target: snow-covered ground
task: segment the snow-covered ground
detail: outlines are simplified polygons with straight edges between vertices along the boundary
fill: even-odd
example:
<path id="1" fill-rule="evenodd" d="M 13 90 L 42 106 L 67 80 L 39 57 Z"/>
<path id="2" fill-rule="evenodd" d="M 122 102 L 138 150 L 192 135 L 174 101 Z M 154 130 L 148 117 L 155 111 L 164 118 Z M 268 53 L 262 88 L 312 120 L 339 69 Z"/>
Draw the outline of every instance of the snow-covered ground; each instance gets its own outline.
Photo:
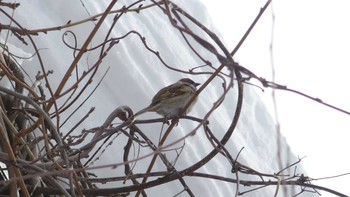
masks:
<path id="1" fill-rule="evenodd" d="M 123 105 L 128 105 L 135 111 L 149 105 L 153 95 L 161 88 L 176 81 L 180 78 L 186 76 L 165 68 L 155 56 L 145 49 L 140 40 L 135 36 L 131 35 L 116 45 L 104 60 L 99 71 L 89 91 L 98 83 L 109 67 L 110 69 L 97 90 L 73 118 L 61 128 L 61 132 L 66 133 L 92 106 L 97 108 L 77 131 L 100 126 L 111 112 L 117 107 Z M 292 154 L 284 137 L 278 138 L 273 119 L 260 97 L 263 95 L 259 90 L 249 85 L 245 85 L 243 109 L 237 128 L 226 147 L 232 153 L 238 153 L 243 146 L 243 151 L 239 157 L 239 161 L 261 172 L 270 173 L 278 172 L 280 168 L 278 164 L 279 160 L 276 153 L 281 152 L 283 156 L 284 166 L 297 161 L 297 157 Z M 159 9 L 155 8 L 150 11 L 126 14 L 117 24 L 112 34 L 113 37 L 121 36 L 132 29 L 142 33 L 150 47 L 159 52 L 164 59 L 169 65 L 185 70 L 203 64 L 190 50 L 184 42 L 180 34 L 169 24 L 168 20 Z M 84 2 L 85 9 L 79 1 L 22 1 L 14 16 L 26 29 L 34 29 L 65 24 L 70 20 L 75 21 L 88 17 L 87 11 L 92 15 L 102 12 L 109 1 L 91 2 Z M 54 69 L 54 74 L 50 76 L 54 90 L 73 59 L 72 51 L 60 41 L 64 30 L 49 33 L 34 39 L 40 51 L 44 62 L 48 69 Z M 211 148 L 211 144 L 201 142 L 207 142 L 205 134 L 201 130 L 193 136 L 186 139 L 186 145 L 175 167 L 182 169 L 201 159 Z M 193 178 L 185 178 L 190 187 L 197 196 L 229 196 L 235 193 L 235 185 L 218 181 Z M 210 127 L 220 139 L 229 125 L 235 106 L 236 96 L 232 90 L 223 104 L 214 113 L 210 118 Z M 194 107 L 190 115 L 202 118 L 211 107 L 213 102 L 221 95 L 221 80 L 214 80 L 199 97 L 199 101 Z M 204 5 L 195 0 L 178 3 L 208 27 L 220 35 Z M 123 152 L 121 144 L 125 144 L 125 139 L 119 136 L 94 165 L 110 164 L 121 162 Z M 218 156 L 199 171 L 233 178 L 230 167 L 225 158 Z M 180 184 L 173 182 L 159 188 L 147 190 L 150 196 L 155 196 L 161 192 L 164 196 L 172 196 L 180 192 L 182 188 Z M 167 141 L 167 144 L 186 135 L 195 125 L 182 120 Z M 78 27 L 69 28 L 79 37 L 78 43 L 80 47 L 94 25 L 91 23 Z M 161 124 L 156 124 L 152 126 L 141 126 L 149 137 L 156 142 L 159 137 Z M 40 69 L 34 56 L 31 61 L 24 61 L 22 66 L 32 77 Z M 276 187 L 270 186 L 248 194 L 245 196 L 273 196 Z M 95 171 L 102 177 L 119 176 L 123 169 L 112 169 L 108 168 Z M 97 55 L 92 53 L 90 57 L 86 57 L 79 64 L 82 71 L 92 65 Z M 110 24 L 106 22 L 93 41 L 92 46 L 99 44 Z M 21 45 L 15 37 L 10 37 L 8 42 L 20 48 L 29 53 L 34 53 L 32 48 Z M 214 57 L 199 46 L 197 50 L 216 65 L 218 64 Z M 189 76 L 194 80 L 202 83 L 209 77 L 206 75 Z M 148 164 L 149 158 L 137 163 L 135 171 L 143 169 L 142 163 Z M 142 118 L 159 117 L 153 113 L 147 113 Z M 127 1 L 119 1 L 117 7 L 121 8 Z M 70 114 L 68 112 L 61 117 L 62 121 Z M 202 31 L 197 33 L 207 38 Z M 161 164 L 155 169 L 164 169 Z M 306 173 L 299 167 L 299 173 Z M 277 140 L 282 144 L 277 148 Z M 242 180 L 248 177 L 241 175 Z M 248 188 L 240 187 L 242 191 Z M 296 187 L 295 192 L 300 188 Z"/>

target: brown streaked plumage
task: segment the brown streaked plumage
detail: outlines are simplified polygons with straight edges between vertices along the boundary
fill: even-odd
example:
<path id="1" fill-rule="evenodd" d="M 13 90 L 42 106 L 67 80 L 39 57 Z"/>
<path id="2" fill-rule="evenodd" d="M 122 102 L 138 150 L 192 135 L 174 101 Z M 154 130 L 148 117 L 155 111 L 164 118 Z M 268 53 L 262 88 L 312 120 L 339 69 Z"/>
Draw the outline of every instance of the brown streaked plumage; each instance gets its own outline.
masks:
<path id="1" fill-rule="evenodd" d="M 163 116 L 168 118 L 172 118 L 176 116 L 179 116 L 181 111 L 191 99 L 196 91 L 196 87 L 200 84 L 195 82 L 188 78 L 184 78 L 173 84 L 163 88 L 157 92 L 157 93 L 153 98 L 151 104 L 147 107 L 141 110 L 134 115 L 134 117 L 138 116 L 142 114 L 150 111 L 155 112 Z M 197 97 L 190 105 L 187 109 L 185 113 L 189 112 L 196 101 Z"/>

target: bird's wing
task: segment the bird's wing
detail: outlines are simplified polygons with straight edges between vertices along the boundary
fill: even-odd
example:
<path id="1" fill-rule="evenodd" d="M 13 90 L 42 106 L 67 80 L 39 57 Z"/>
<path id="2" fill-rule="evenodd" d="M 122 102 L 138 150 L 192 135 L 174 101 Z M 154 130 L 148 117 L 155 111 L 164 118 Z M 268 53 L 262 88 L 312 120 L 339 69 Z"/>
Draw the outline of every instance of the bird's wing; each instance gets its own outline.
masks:
<path id="1" fill-rule="evenodd" d="M 183 87 L 183 85 L 179 84 L 172 84 L 158 91 L 158 92 L 154 97 L 151 105 L 157 104 L 158 103 L 165 99 L 167 99 L 179 96 L 185 94 L 186 92 Z"/>

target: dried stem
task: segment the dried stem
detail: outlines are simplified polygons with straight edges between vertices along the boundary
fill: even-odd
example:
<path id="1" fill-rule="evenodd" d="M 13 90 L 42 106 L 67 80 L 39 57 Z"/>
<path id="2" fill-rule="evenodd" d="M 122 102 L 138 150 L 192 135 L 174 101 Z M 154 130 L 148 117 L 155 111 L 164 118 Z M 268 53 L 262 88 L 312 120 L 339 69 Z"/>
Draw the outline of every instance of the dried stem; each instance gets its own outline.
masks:
<path id="1" fill-rule="evenodd" d="M 12 88 L 0 87 L 0 138 L 3 143 L 0 149 L 0 161 L 8 166 L 10 176 L 8 180 L 0 180 L 0 184 L 4 186 L 0 190 L 7 190 L 14 194 L 20 189 L 22 196 L 41 195 L 88 196 L 128 195 L 147 196 L 146 188 L 154 188 L 177 180 L 181 188 L 172 195 L 181 195 L 196 196 L 195 191 L 192 187 L 192 179 L 215 180 L 232 184 L 236 196 L 259 191 L 261 188 L 273 186 L 276 197 L 284 186 L 300 188 L 296 195 L 307 192 L 316 193 L 320 190 L 339 196 L 347 196 L 334 190 L 312 184 L 311 181 L 317 180 L 298 173 L 301 159 L 287 166 L 281 166 L 278 172 L 261 172 L 239 162 L 245 153 L 244 149 L 233 151 L 227 148 L 226 144 L 230 143 L 241 115 L 244 93 L 242 84 L 252 85 L 249 80 L 256 79 L 265 88 L 288 91 L 305 97 L 349 115 L 350 113 L 318 99 L 274 82 L 268 81 L 234 61 L 233 57 L 239 49 L 272 1 L 267 0 L 233 51 L 229 52 L 217 35 L 182 8 L 169 0 L 153 1 L 145 6 L 143 1 L 135 0 L 117 10 L 112 10 L 118 0 L 113 0 L 103 13 L 75 22 L 69 22 L 61 26 L 47 27 L 35 30 L 29 30 L 24 27 L 14 18 L 15 14 L 8 14 L 1 6 L 10 6 L 13 10 L 17 5 L 0 2 L 0 13 L 12 22 L 9 26 L 1 24 L 0 29 L 10 31 L 23 43 L 32 46 L 34 54 L 31 58 L 37 58 L 40 65 L 40 72 L 31 88 L 26 82 L 31 76 L 22 74 L 23 69 L 14 61 L 19 58 L 11 54 L 4 44 L 0 45 L 5 51 L 0 56 L 0 75 L 10 80 Z M 154 57 L 163 67 L 175 72 L 188 75 L 204 75 L 208 78 L 199 88 L 192 100 L 201 95 L 218 78 L 222 85 L 218 98 L 211 103 L 205 103 L 210 107 L 202 117 L 181 116 L 174 118 L 157 144 L 153 143 L 146 130 L 149 125 L 164 123 L 164 118 L 141 120 L 133 120 L 133 110 L 128 106 L 120 106 L 111 113 L 102 125 L 90 127 L 79 132 L 77 128 L 92 119 L 94 107 L 83 117 L 76 112 L 86 106 L 86 102 L 105 78 L 98 75 L 102 62 L 109 58 L 114 58 L 112 49 L 116 49 L 121 42 L 127 42 L 131 36 L 142 47 L 147 54 Z M 161 11 L 160 17 L 164 17 L 174 30 L 179 32 L 189 50 L 203 65 L 191 65 L 189 70 L 180 69 L 178 65 L 172 65 L 162 57 L 167 51 L 157 51 L 142 30 L 126 29 L 122 32 L 118 26 L 127 20 L 127 15 L 146 17 L 149 10 L 153 13 Z M 54 31 L 59 32 L 63 29 L 71 27 L 85 28 L 84 24 L 98 20 L 80 47 L 79 42 L 81 35 L 71 30 L 62 33 L 61 41 L 74 58 L 58 83 L 53 83 L 57 78 L 48 77 L 48 65 L 42 61 L 42 55 L 32 37 L 40 38 L 45 33 Z M 200 159 L 190 161 L 186 167 L 180 168 L 181 157 L 190 147 L 186 141 L 191 137 L 197 137 L 198 132 L 205 132 L 207 138 L 203 138 L 203 143 L 212 145 L 210 151 Z M 224 102 L 228 108 L 235 109 L 229 114 L 230 124 L 221 130 L 215 129 L 209 123 L 209 119 L 216 115 L 216 111 Z M 216 175 L 196 172 L 201 168 L 207 166 L 209 162 L 219 157 L 224 157 L 226 166 L 232 173 L 228 175 Z M 120 153 L 113 164 L 95 164 L 111 147 L 113 141 L 125 140 L 115 145 Z M 171 132 L 185 121 L 193 123 L 193 128 L 186 128 L 186 134 L 169 143 L 169 137 Z M 115 177 L 102 177 L 92 174 L 92 170 L 113 168 L 124 168 L 124 172 Z M 89 59 L 90 55 L 97 60 L 91 66 L 85 69 L 77 68 L 84 58 Z M 207 54 L 215 57 L 219 65 L 207 60 Z M 112 184 L 112 188 L 101 188 L 97 186 L 104 183 Z M 68 33 L 74 39 L 71 45 L 67 37 Z M 99 81 L 95 87 L 91 87 L 92 81 Z M 53 84 L 59 84 L 55 91 L 51 88 Z M 228 97 L 229 93 L 234 93 L 235 99 Z M 105 21 L 109 25 L 107 29 L 102 25 Z M 161 38 L 171 42 L 173 38 Z M 75 79 L 69 79 L 75 71 Z M 107 69 L 105 75 L 113 71 Z M 295 173 L 282 173 L 288 170 Z M 242 192 L 243 186 L 249 189 Z M 73 126 L 67 128 L 68 122 Z M 145 159 L 152 161 L 147 164 Z M 208 53 L 202 53 L 204 48 Z M 119 33 L 123 36 L 115 37 Z M 124 96 L 121 92 L 118 96 Z M 182 112 L 186 111 L 187 105 Z"/>

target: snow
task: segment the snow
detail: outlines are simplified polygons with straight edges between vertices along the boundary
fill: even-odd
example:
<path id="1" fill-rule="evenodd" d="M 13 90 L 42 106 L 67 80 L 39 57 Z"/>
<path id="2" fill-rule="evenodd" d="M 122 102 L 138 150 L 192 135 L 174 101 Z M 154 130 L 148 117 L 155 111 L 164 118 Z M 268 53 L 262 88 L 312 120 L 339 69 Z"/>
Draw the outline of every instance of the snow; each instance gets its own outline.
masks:
<path id="1" fill-rule="evenodd" d="M 145 49 L 140 39 L 136 35 L 131 35 L 115 46 L 104 60 L 99 71 L 88 92 L 98 83 L 106 70 L 110 69 L 97 90 L 78 112 L 59 130 L 65 134 L 92 106 L 97 108 L 76 132 L 80 134 L 81 130 L 100 126 L 111 112 L 120 105 L 128 105 L 135 111 L 141 109 L 149 104 L 153 95 L 161 88 L 176 81 L 180 78 L 188 75 L 180 74 L 165 68 L 155 56 Z M 279 138 L 272 117 L 260 97 L 261 93 L 257 93 L 258 89 L 245 84 L 244 102 L 242 113 L 236 130 L 226 147 L 235 156 L 243 146 L 244 148 L 238 160 L 242 163 L 260 172 L 273 173 L 278 172 L 280 168 L 277 154 L 279 150 L 282 154 L 283 167 L 298 160 L 292 153 L 284 137 Z M 146 11 L 139 14 L 134 13 L 128 14 L 118 22 L 113 33 L 113 37 L 121 36 L 131 30 L 136 30 L 142 34 L 151 48 L 159 52 L 166 62 L 173 67 L 186 70 L 202 64 L 184 43 L 179 33 L 169 24 L 168 20 L 159 9 L 154 8 L 152 12 Z M 28 29 L 34 29 L 64 24 L 69 20 L 78 20 L 88 17 L 86 11 L 78 1 L 53 1 L 45 2 L 37 1 L 23 1 L 15 14 L 20 23 Z M 54 74 L 49 77 L 52 82 L 53 89 L 57 88 L 58 83 L 73 59 L 72 51 L 60 42 L 64 29 L 34 38 L 44 60 L 44 64 L 54 70 Z M 203 130 L 198 130 L 195 135 L 185 139 L 185 147 L 179 160 L 176 164 L 176 169 L 182 169 L 198 161 L 208 153 L 212 147 L 207 141 Z M 235 194 L 236 185 L 218 181 L 186 177 L 190 187 L 197 196 L 226 196 Z M 235 109 L 236 91 L 232 91 L 226 100 L 210 118 L 210 126 L 218 138 L 222 137 L 229 124 Z M 190 115 L 202 118 L 211 107 L 211 103 L 215 101 L 221 94 L 221 84 L 220 80 L 214 80 L 200 96 Z M 126 137 L 117 137 L 99 160 L 94 162 L 94 166 L 117 163 L 122 161 L 122 148 L 126 141 Z M 195 0 L 178 3 L 183 6 L 209 28 L 218 33 L 203 4 Z M 234 178 L 229 164 L 223 156 L 218 156 L 199 171 Z M 165 196 L 172 196 L 182 191 L 182 186 L 175 181 L 158 188 L 148 189 L 147 193 L 151 196 L 156 196 L 160 192 Z M 182 119 L 166 143 L 171 143 L 184 136 L 197 125 Z M 140 126 L 154 142 L 158 141 L 161 124 Z M 71 28 L 79 39 L 81 45 L 93 25 L 90 23 L 78 28 Z M 40 69 L 36 57 L 31 61 L 24 61 L 22 65 L 31 77 Z M 93 171 L 101 177 L 119 176 L 123 168 L 113 169 L 109 168 Z M 101 5 L 94 2 L 84 2 L 89 13 L 93 15 L 101 12 L 105 6 L 101 0 Z M 276 187 L 270 186 L 255 192 L 248 193 L 244 196 L 273 196 Z M 97 54 L 92 53 L 80 63 L 80 72 L 93 64 Z M 29 53 L 35 52 L 30 46 L 25 47 L 19 43 L 15 37 L 10 37 L 8 42 Z M 110 25 L 106 22 L 103 26 L 104 30 L 100 32 L 92 43 L 93 46 L 103 39 L 103 34 Z M 149 163 L 150 157 L 136 163 L 135 171 L 144 171 L 143 167 Z M 196 81 L 203 83 L 209 77 L 205 75 L 190 76 Z M 216 65 L 217 61 L 204 49 L 198 49 Z M 140 116 L 144 118 L 159 117 L 155 114 L 150 113 Z M 62 114 L 61 121 L 70 115 L 69 111 Z M 165 169 L 163 165 L 158 164 L 157 170 Z M 145 155 L 148 151 L 142 150 L 140 154 Z M 281 141 L 281 146 L 277 148 L 277 141 Z M 252 177 L 240 175 L 241 179 Z M 112 185 L 101 185 L 101 187 L 109 187 Z M 250 188 L 240 187 L 242 191 Z M 118 7 L 124 4 L 118 1 Z M 74 83 L 73 76 L 69 84 Z M 174 146 L 179 147 L 183 143 L 179 143 Z M 167 153 L 171 159 L 173 153 Z M 300 173 L 306 173 L 299 167 Z M 81 99 L 75 106 L 80 105 Z"/>

